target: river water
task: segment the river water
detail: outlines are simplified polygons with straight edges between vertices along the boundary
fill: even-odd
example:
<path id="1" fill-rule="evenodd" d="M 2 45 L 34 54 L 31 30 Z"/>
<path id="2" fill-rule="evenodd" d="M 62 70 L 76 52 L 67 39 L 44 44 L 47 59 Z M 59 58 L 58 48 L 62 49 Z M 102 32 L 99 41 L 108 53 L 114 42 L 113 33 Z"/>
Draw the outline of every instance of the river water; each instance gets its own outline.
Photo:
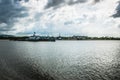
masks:
<path id="1" fill-rule="evenodd" d="M 120 41 L 95 41 L 66 41 L 46 42 L 34 42 L 14 41 L 2 41 L 1 39 L 0 44 L 0 80 L 120 80 Z"/>

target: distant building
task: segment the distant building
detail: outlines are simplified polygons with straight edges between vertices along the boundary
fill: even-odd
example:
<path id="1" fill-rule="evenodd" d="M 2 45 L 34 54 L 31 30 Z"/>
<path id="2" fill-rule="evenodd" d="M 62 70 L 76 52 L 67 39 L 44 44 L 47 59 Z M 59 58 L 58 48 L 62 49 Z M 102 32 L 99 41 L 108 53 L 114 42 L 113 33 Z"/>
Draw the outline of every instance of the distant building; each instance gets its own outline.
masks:
<path id="1" fill-rule="evenodd" d="M 34 32 L 33 35 L 26 39 L 29 41 L 55 41 L 55 38 L 54 37 L 44 36 L 36 36 L 36 32 Z"/>
<path id="2" fill-rule="evenodd" d="M 83 40 L 89 38 L 86 36 L 73 36 L 73 39 L 79 40 Z"/>

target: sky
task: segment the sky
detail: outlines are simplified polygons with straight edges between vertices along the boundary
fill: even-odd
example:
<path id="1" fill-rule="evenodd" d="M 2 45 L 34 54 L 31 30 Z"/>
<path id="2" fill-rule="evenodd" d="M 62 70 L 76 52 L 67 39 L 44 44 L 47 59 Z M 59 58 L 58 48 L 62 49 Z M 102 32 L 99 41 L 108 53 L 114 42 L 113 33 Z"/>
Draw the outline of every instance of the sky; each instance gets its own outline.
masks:
<path id="1" fill-rule="evenodd" d="M 120 37 L 120 0 L 0 0 L 0 34 L 20 35 L 30 35 L 34 32 L 35 32 L 40 35 L 51 35 L 55 36 L 60 34 L 66 36 L 74 35 L 89 36 L 107 36 Z"/>

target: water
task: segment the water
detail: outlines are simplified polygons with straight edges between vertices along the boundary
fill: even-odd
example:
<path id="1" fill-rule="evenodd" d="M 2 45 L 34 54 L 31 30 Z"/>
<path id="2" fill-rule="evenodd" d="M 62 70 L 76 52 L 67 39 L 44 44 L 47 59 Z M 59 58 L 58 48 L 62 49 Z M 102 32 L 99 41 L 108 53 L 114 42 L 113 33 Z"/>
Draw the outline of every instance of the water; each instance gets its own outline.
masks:
<path id="1" fill-rule="evenodd" d="M 65 41 L 47 42 L 34 42 L 6 41 L 0 41 L 0 80 L 120 80 L 120 41 Z"/>

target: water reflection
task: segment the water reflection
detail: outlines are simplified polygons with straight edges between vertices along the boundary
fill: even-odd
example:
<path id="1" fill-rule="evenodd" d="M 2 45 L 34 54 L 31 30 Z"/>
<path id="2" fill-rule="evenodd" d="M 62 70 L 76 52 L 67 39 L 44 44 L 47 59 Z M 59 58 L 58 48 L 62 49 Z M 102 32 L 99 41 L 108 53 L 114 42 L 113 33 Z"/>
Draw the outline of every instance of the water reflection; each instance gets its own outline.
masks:
<path id="1" fill-rule="evenodd" d="M 28 42 L 0 41 L 0 67 L 0 79 L 4 80 L 8 79 L 7 80 L 33 80 L 119 80 L 120 78 L 120 41 L 58 41 L 54 43 L 48 42 L 38 42 L 36 43 L 32 42 Z"/>

